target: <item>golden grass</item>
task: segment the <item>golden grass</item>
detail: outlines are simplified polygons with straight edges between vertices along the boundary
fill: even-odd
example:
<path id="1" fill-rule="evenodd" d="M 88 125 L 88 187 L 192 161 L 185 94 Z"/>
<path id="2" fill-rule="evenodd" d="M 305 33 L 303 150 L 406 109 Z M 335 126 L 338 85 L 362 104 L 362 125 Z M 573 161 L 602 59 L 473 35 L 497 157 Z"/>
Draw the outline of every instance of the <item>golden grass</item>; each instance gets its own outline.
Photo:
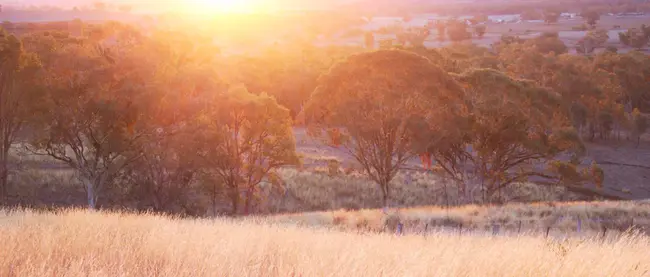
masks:
<path id="1" fill-rule="evenodd" d="M 273 225 L 263 220 L 232 221 L 228 220 L 183 220 L 151 215 L 135 215 L 116 213 L 96 213 L 85 211 L 63 211 L 53 214 L 30 212 L 0 212 L 0 276 L 265 276 L 577 276 L 648 276 L 650 272 L 650 240 L 644 237 L 626 236 L 611 242 L 575 239 L 557 242 L 537 237 L 490 237 L 471 235 L 463 236 L 439 234 L 426 237 L 409 235 L 398 237 L 385 234 L 359 234 L 323 229 L 309 229 L 284 225 Z"/>
<path id="2" fill-rule="evenodd" d="M 533 203 L 529 204 L 513 203 L 501 206 L 482 206 L 470 205 L 448 208 L 436 206 L 384 210 L 372 209 L 353 211 L 344 210 L 280 215 L 270 217 L 270 220 L 283 223 L 290 223 L 307 226 L 329 226 L 344 230 L 373 231 L 384 231 L 395 232 L 398 221 L 402 223 L 407 233 L 419 233 L 438 228 L 449 228 L 462 231 L 485 231 L 492 232 L 496 224 L 501 233 L 530 233 L 545 234 L 548 228 L 552 234 L 563 236 L 570 235 L 596 235 L 606 229 L 605 234 L 620 234 L 633 229 L 650 234 L 650 201 L 612 201 L 605 202 Z"/>

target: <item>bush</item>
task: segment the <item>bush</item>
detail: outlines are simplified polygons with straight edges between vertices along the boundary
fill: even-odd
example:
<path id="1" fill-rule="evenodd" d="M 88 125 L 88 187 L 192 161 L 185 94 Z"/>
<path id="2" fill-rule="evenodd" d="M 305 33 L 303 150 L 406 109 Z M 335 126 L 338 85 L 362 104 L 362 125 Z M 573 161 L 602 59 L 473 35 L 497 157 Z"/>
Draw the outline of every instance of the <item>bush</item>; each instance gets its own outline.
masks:
<path id="1" fill-rule="evenodd" d="M 590 28 L 585 24 L 580 24 L 582 25 L 573 26 L 572 29 L 574 31 L 586 31 Z"/>

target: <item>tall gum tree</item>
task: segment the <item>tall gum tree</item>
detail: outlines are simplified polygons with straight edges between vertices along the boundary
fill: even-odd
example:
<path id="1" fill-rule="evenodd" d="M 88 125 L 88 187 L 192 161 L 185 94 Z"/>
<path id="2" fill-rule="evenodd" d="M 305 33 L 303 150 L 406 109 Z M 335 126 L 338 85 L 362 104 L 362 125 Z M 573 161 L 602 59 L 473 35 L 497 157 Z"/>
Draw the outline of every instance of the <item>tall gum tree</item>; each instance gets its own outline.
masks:
<path id="1" fill-rule="evenodd" d="M 259 184 L 276 170 L 283 166 L 297 164 L 299 160 L 295 147 L 295 140 L 291 126 L 292 122 L 289 110 L 278 104 L 274 98 L 263 93 L 259 95 L 249 93 L 244 86 L 234 86 L 226 92 L 216 95 L 211 108 L 201 120 L 205 123 L 206 130 L 197 135 L 197 140 L 203 141 L 205 148 L 200 155 L 204 158 L 207 170 L 213 173 L 226 189 L 231 202 L 233 214 L 238 214 L 242 201 L 242 190 L 245 197 L 243 203 L 244 213 L 249 213 L 254 199 L 259 196 L 257 192 Z"/>
<path id="2" fill-rule="evenodd" d="M 203 164 L 199 156 L 202 145 L 195 137 L 207 128 L 198 120 L 210 105 L 210 97 L 221 88 L 220 76 L 216 70 L 214 50 L 200 41 L 192 41 L 190 37 L 177 34 L 173 32 L 156 32 L 151 37 L 140 38 L 140 42 L 131 47 L 127 46 L 134 54 L 130 67 L 134 68 L 130 75 L 137 76 L 147 76 L 147 82 L 138 88 L 144 97 L 141 105 L 148 105 L 139 120 L 148 130 L 137 146 L 142 156 L 125 169 L 124 180 L 116 183 L 124 191 L 128 191 L 142 209 L 151 208 L 157 211 L 170 211 L 195 214 L 198 203 L 191 196 L 193 187 L 202 178 Z M 130 44 L 131 34 L 127 32 L 126 43 Z"/>
<path id="3" fill-rule="evenodd" d="M 470 198 L 482 196 L 483 201 L 498 201 L 500 190 L 517 182 L 538 181 L 542 183 L 558 185 L 575 184 L 583 180 L 575 164 L 570 163 L 572 157 L 578 157 L 585 150 L 561 104 L 560 96 L 529 81 L 513 79 L 498 71 L 486 69 L 474 69 L 456 77 L 464 87 L 469 111 L 465 116 L 464 124 L 459 125 L 460 136 L 452 137 L 453 141 L 438 139 L 438 132 L 429 132 L 431 142 L 428 146 L 438 168 L 459 182 L 461 193 Z M 577 178 L 568 179 L 569 175 Z"/>
<path id="4" fill-rule="evenodd" d="M 349 56 L 346 60 L 332 67 L 328 73 L 322 76 L 317 87 L 303 111 L 310 135 L 323 140 L 348 152 L 363 168 L 364 172 L 380 187 L 383 204 L 387 206 L 391 193 L 391 181 L 400 169 L 412 158 L 418 155 L 412 146 L 413 138 L 411 128 L 412 122 L 417 118 L 425 118 L 435 126 L 443 126 L 461 108 L 462 90 L 450 75 L 427 59 L 414 53 L 398 50 L 382 50 Z M 454 129 L 438 128 L 443 133 Z"/>
<path id="5" fill-rule="evenodd" d="M 91 209 L 96 208 L 98 199 L 104 189 L 112 183 L 125 167 L 142 156 L 137 146 L 144 135 L 147 126 L 138 121 L 145 103 L 139 94 L 142 84 L 139 79 L 124 62 L 132 57 L 111 54 L 107 49 L 98 48 L 91 44 L 82 45 L 67 45 L 59 49 L 48 57 L 51 62 L 46 69 L 44 101 L 47 109 L 40 114 L 39 125 L 41 132 L 36 133 L 30 147 L 37 154 L 47 155 L 66 164 L 77 171 L 78 176 L 86 189 L 88 204 Z"/>
<path id="6" fill-rule="evenodd" d="M 39 73 L 40 63 L 35 55 L 28 53 L 24 50 L 22 42 L 16 36 L 10 35 L 0 28 L 0 204 L 7 196 L 7 191 L 9 171 L 9 157 L 10 151 L 17 139 L 17 135 L 25 125 L 33 113 L 34 109 L 39 102 L 38 84 L 35 80 Z"/>

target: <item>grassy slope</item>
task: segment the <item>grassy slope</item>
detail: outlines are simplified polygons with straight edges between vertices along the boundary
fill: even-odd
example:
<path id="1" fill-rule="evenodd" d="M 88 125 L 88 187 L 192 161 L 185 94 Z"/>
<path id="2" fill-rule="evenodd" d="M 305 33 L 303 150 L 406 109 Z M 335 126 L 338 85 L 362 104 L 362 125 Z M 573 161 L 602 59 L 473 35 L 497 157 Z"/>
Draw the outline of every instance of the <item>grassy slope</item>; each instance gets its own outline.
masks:
<path id="1" fill-rule="evenodd" d="M 590 276 L 646 276 L 650 271 L 650 261 L 647 257 L 650 247 L 648 238 L 626 237 L 612 242 L 601 242 L 594 240 L 569 240 L 560 242 L 534 237 L 492 237 L 445 235 L 441 234 L 427 237 L 417 236 L 363 235 L 336 231 L 305 229 L 288 226 L 273 226 L 265 223 L 239 222 L 220 220 L 178 220 L 149 215 L 139 215 L 92 213 L 84 211 L 64 211 L 57 214 L 43 214 L 28 212 L 8 213 L 0 212 L 0 276 Z"/>

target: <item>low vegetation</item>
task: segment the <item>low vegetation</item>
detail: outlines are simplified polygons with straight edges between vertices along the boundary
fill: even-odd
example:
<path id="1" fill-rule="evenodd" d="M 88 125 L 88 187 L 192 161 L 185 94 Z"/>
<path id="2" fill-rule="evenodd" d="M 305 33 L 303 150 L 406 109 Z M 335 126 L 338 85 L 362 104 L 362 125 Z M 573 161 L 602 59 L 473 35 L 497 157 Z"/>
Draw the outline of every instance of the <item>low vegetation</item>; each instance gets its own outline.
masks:
<path id="1" fill-rule="evenodd" d="M 593 239 L 571 239 L 555 240 L 532 236 L 497 237 L 435 233 L 426 237 L 419 235 L 362 234 L 301 227 L 266 222 L 262 220 L 180 219 L 148 214 L 130 214 L 66 210 L 53 213 L 41 213 L 29 211 L 0 211 L 0 270 L 0 276 L 267 276 L 551 276 L 570 276 L 574 277 L 609 276 L 642 277 L 650 273 L 650 263 L 647 258 L 650 244 L 649 239 L 631 234 L 609 240 Z"/>
<path id="2" fill-rule="evenodd" d="M 316 166 L 302 171 L 290 168 L 282 169 L 277 172 L 278 182 L 276 187 L 265 182 L 258 193 L 259 198 L 252 205 L 250 212 L 254 214 L 289 213 L 346 209 L 353 210 L 382 207 L 382 196 L 375 183 L 358 170 L 338 168 L 335 174 L 331 174 L 329 168 Z M 74 171 L 67 169 L 47 169 L 43 170 L 24 170 L 14 175 L 9 190 L 13 196 L 9 199 L 10 206 L 30 207 L 36 209 L 50 209 L 56 207 L 80 207 L 85 205 L 86 194 Z M 458 191 L 438 176 L 420 170 L 410 172 L 406 171 L 398 173 L 391 185 L 393 198 L 388 204 L 394 207 L 425 206 L 429 205 L 444 206 L 471 204 L 458 197 Z M 509 187 L 502 195 L 507 202 L 570 201 L 589 199 L 579 194 L 572 193 L 561 187 L 547 187 L 526 183 Z M 184 192 L 181 196 L 192 200 L 192 204 L 184 206 L 187 210 L 196 211 L 196 215 L 210 215 L 227 213 L 231 207 L 228 202 L 227 196 L 218 192 L 216 196 L 211 193 L 197 194 Z M 113 201 L 105 204 L 106 209 L 146 210 L 150 203 L 139 199 L 121 196 L 119 191 L 107 191 Z M 167 212 L 183 214 L 185 212 L 171 206 Z M 194 186 L 189 189 L 199 189 Z"/>
<path id="3" fill-rule="evenodd" d="M 552 235 L 564 237 L 569 236 L 596 236 L 614 235 L 634 231 L 650 235 L 650 202 L 636 201 L 638 202 L 565 202 L 561 203 L 551 202 L 528 204 L 509 204 L 501 206 L 490 206 L 434 207 L 427 207 L 396 209 L 350 211 L 343 210 L 326 212 L 305 213 L 272 217 L 273 221 L 312 226 L 334 227 L 349 231 L 424 234 L 441 229 L 451 232 L 463 233 L 522 234 Z"/>

